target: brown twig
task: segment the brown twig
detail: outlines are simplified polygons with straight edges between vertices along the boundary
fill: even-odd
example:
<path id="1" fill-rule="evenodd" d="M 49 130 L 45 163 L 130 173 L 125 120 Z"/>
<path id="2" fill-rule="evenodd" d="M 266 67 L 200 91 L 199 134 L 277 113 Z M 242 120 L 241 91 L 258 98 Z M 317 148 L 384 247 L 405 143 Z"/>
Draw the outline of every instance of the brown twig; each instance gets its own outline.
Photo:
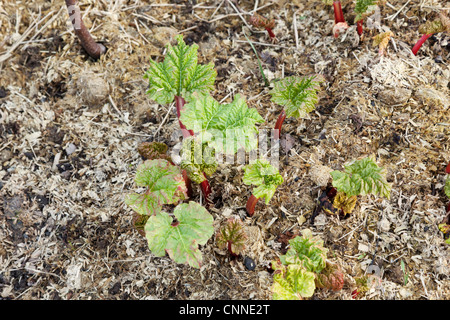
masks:
<path id="1" fill-rule="evenodd" d="M 78 0 L 65 0 L 68 11 L 75 33 L 79 39 L 83 47 L 86 51 L 93 59 L 98 59 L 102 53 L 103 55 L 106 51 L 106 47 L 104 45 L 95 42 L 82 20 L 80 9 L 77 4 Z"/>

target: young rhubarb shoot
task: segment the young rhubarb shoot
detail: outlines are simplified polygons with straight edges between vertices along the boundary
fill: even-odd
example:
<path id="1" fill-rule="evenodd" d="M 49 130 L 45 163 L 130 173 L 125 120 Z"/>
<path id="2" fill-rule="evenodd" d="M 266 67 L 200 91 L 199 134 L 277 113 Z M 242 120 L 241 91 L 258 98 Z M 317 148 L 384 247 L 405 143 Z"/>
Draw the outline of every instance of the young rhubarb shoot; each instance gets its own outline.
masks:
<path id="1" fill-rule="evenodd" d="M 287 77 L 279 81 L 275 82 L 274 88 L 269 92 L 272 96 L 271 101 L 284 107 L 284 109 L 278 117 L 275 128 L 278 139 L 280 134 L 282 125 L 286 117 L 304 118 L 309 112 L 313 111 L 318 100 L 317 92 L 323 80 L 322 76 L 312 75 L 314 76 L 300 78 L 295 76 Z"/>
<path id="2" fill-rule="evenodd" d="M 433 21 L 428 21 L 424 24 L 419 26 L 419 33 L 423 34 L 422 36 L 414 46 L 412 49 L 412 53 L 416 56 L 421 47 L 426 41 L 429 38 L 434 34 L 442 32 L 450 31 L 450 20 L 445 14 L 441 13 L 439 18 Z"/>
<path id="3" fill-rule="evenodd" d="M 364 35 L 363 34 L 363 29 L 364 19 L 368 16 L 373 13 L 377 6 L 378 0 L 356 0 L 355 9 L 356 14 L 355 21 L 356 25 L 357 23 L 357 31 L 360 36 Z"/>
<path id="4" fill-rule="evenodd" d="M 216 242 L 220 250 L 221 249 L 227 249 L 231 256 L 235 257 L 240 255 L 244 248 L 247 236 L 244 230 L 244 226 L 241 220 L 237 218 L 231 218 L 226 221 L 226 224 L 219 229 L 216 235 Z"/>
<path id="5" fill-rule="evenodd" d="M 275 270 L 274 275 L 274 283 L 272 287 L 273 299 L 280 300 L 299 300 L 313 296 L 316 286 L 316 278 L 327 265 L 326 260 L 328 249 L 324 248 L 322 240 L 313 236 L 309 229 L 304 229 L 301 236 L 297 236 L 289 241 L 290 248 L 285 255 L 279 257 L 279 259 L 272 262 L 272 268 Z"/>
<path id="6" fill-rule="evenodd" d="M 168 253 L 169 257 L 177 263 L 186 263 L 195 268 L 200 268 L 202 261 L 202 255 L 197 245 L 205 245 L 214 232 L 213 222 L 213 218 L 204 207 L 194 202 L 182 203 L 175 208 L 173 213 L 176 220 L 174 221 L 172 217 L 166 212 L 161 212 L 149 218 L 144 228 L 149 248 L 155 256 L 161 257 Z"/>
<path id="7" fill-rule="evenodd" d="M 176 105 L 177 114 L 182 132 L 185 138 L 193 135 L 193 131 L 188 131 L 180 119 L 183 113 L 184 106 L 190 95 L 195 92 L 207 94 L 214 89 L 214 83 L 217 74 L 212 63 L 205 65 L 198 64 L 198 56 L 197 58 L 198 45 L 187 46 L 180 34 L 176 39 L 178 44 L 175 46 L 167 45 L 167 52 L 163 62 L 158 63 L 152 60 L 148 69 L 144 77 L 149 80 L 149 89 L 147 92 L 151 99 L 161 104 L 167 104 L 175 101 Z M 207 180 L 202 182 L 201 187 L 205 197 L 208 201 L 211 189 Z"/>
<path id="8" fill-rule="evenodd" d="M 377 35 L 373 38 L 373 45 L 374 47 L 378 46 L 379 50 L 379 56 L 382 56 L 386 54 L 386 49 L 389 43 L 390 39 L 394 36 L 393 32 L 389 31 L 385 32 L 384 32 Z"/>
<path id="9" fill-rule="evenodd" d="M 340 267 L 337 265 L 327 262 L 325 268 L 317 275 L 315 283 L 317 288 L 326 288 L 330 290 L 336 291 L 340 291 L 343 287 L 344 283 L 344 275 Z"/>
<path id="10" fill-rule="evenodd" d="M 215 158 L 215 154 L 214 149 L 211 148 L 205 143 L 202 144 L 196 137 L 190 137 L 183 140 L 181 152 L 182 160 L 179 166 L 186 171 L 190 180 L 198 184 L 200 184 L 206 180 L 205 174 L 210 176 L 216 171 L 217 167 L 217 162 Z"/>
<path id="11" fill-rule="evenodd" d="M 171 164 L 167 161 L 163 159 L 157 159 L 155 160 L 148 160 L 138 166 L 135 178 L 136 185 L 140 187 L 146 187 L 146 191 L 142 194 L 138 193 L 134 193 L 128 194 L 125 198 L 125 203 L 131 207 L 137 214 L 150 216 L 157 214 L 161 209 L 163 204 L 175 204 L 179 201 L 185 199 L 187 190 L 186 186 L 179 168 Z"/>
<path id="12" fill-rule="evenodd" d="M 273 31 L 273 30 L 275 26 L 275 20 L 266 18 L 256 13 L 252 16 L 251 16 L 249 20 L 250 24 L 258 28 L 263 28 L 267 31 L 272 42 L 276 41 L 276 37 Z"/>
<path id="13" fill-rule="evenodd" d="M 246 206 L 247 212 L 251 217 L 254 213 L 255 207 L 257 202 L 260 198 L 264 198 L 266 205 L 269 203 L 279 185 L 283 184 L 283 178 L 279 173 L 277 168 L 273 167 L 267 160 L 259 159 L 254 162 L 244 167 L 245 174 L 244 172 L 243 182 L 247 185 L 254 185 L 258 186 L 253 191 L 252 195 L 249 199 Z"/>
<path id="14" fill-rule="evenodd" d="M 370 194 L 378 195 L 386 197 L 388 200 L 390 197 L 391 185 L 386 181 L 385 176 L 384 169 L 377 166 L 375 160 L 371 157 L 367 157 L 360 160 L 357 160 L 348 165 L 344 165 L 344 172 L 335 170 L 336 171 L 331 172 L 332 180 L 333 178 L 332 185 L 336 188 L 338 192 L 344 192 L 347 197 Z"/>
<path id="15" fill-rule="evenodd" d="M 71 20 L 76 35 L 80 41 L 82 46 L 90 56 L 94 59 L 99 59 L 100 55 L 106 53 L 106 47 L 100 43 L 96 43 L 89 32 L 89 31 L 84 24 L 81 16 L 81 12 L 76 0 L 66 0 L 65 2 L 68 10 L 69 16 Z"/>

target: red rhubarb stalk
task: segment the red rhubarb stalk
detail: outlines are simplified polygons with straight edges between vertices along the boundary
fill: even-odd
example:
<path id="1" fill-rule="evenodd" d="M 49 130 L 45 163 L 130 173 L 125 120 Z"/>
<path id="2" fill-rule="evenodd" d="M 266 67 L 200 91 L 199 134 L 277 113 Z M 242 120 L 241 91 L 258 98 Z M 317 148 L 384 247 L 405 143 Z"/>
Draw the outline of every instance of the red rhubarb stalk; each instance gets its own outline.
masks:
<path id="1" fill-rule="evenodd" d="M 359 36 L 360 34 L 360 37 L 363 33 L 363 24 L 364 20 L 362 19 L 358 21 L 357 22 L 357 30 Z"/>
<path id="2" fill-rule="evenodd" d="M 271 39 L 275 39 L 276 37 L 272 29 L 268 27 L 265 27 L 265 28 L 269 35 Z"/>
<path id="3" fill-rule="evenodd" d="M 446 168 L 445 172 L 448 174 L 450 174 L 450 162 L 449 162 Z"/>
<path id="4" fill-rule="evenodd" d="M 279 140 L 280 136 L 281 128 L 283 124 L 286 117 L 286 114 L 284 110 L 283 109 L 281 113 L 279 116 L 275 125 L 275 140 Z"/>
<path id="5" fill-rule="evenodd" d="M 206 205 L 209 206 L 212 204 L 212 200 L 210 197 L 211 192 L 211 188 L 209 183 L 205 175 L 205 179 L 204 181 L 200 183 L 200 187 L 205 198 Z"/>
<path id="6" fill-rule="evenodd" d="M 178 120 L 180 118 L 181 112 L 186 102 L 185 101 L 181 96 L 175 96 L 176 108 Z M 193 136 L 194 134 L 193 130 L 187 130 L 180 120 L 179 121 L 180 127 L 184 138 L 186 138 L 190 136 Z"/>
<path id="7" fill-rule="evenodd" d="M 257 202 L 258 202 L 259 198 L 257 198 L 252 194 L 249 198 L 246 205 L 246 210 L 249 216 L 253 216 Z"/>
<path id="8" fill-rule="evenodd" d="M 342 9 L 340 0 L 335 0 L 333 3 L 335 19 L 335 24 L 340 23 L 344 23 L 346 22 L 344 16 Z"/>
<path id="9" fill-rule="evenodd" d="M 71 21 L 76 35 L 79 39 L 83 47 L 90 56 L 95 59 L 99 59 L 100 55 L 106 52 L 106 47 L 100 43 L 96 43 L 89 32 L 89 31 L 84 24 L 81 15 L 80 9 L 77 4 L 77 0 L 65 0 L 66 4 Z"/>
<path id="10" fill-rule="evenodd" d="M 434 34 L 424 34 L 414 46 L 412 49 L 413 54 L 416 55 L 417 55 L 417 53 L 421 47 L 429 37 L 430 37 Z"/>

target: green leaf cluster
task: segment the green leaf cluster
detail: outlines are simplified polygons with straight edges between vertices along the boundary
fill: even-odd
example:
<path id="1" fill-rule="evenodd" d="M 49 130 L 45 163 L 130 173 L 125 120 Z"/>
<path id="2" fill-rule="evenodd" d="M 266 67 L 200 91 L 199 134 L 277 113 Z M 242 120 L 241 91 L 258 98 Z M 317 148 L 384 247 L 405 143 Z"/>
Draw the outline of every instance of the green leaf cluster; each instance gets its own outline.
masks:
<path id="1" fill-rule="evenodd" d="M 181 35 L 175 37 L 178 44 L 175 46 L 167 45 L 167 52 L 164 61 L 159 63 L 152 60 L 150 62 L 150 66 L 144 77 L 149 80 L 149 88 L 147 92 L 150 96 L 150 98 L 161 104 L 166 104 L 172 102 L 175 96 L 180 96 L 186 99 L 189 95 L 195 91 L 206 94 L 213 90 L 215 79 L 217 74 L 212 63 L 205 65 L 198 64 L 198 58 L 197 53 L 198 49 L 198 45 L 194 44 L 190 46 L 186 45 Z"/>
<path id="2" fill-rule="evenodd" d="M 391 185 L 386 181 L 384 169 L 380 167 L 378 167 L 375 161 L 372 157 L 367 157 L 360 160 L 356 160 L 351 164 L 344 166 L 344 172 L 336 170 L 330 173 L 333 179 L 332 184 L 337 190 L 345 193 L 349 197 L 356 195 L 362 195 L 371 194 L 383 196 L 389 199 L 390 197 Z"/>
<path id="3" fill-rule="evenodd" d="M 147 160 L 138 166 L 135 178 L 136 185 L 142 187 L 146 187 L 145 193 L 134 193 L 128 194 L 125 198 L 125 203 L 131 207 L 136 212 L 141 215 L 155 215 L 160 211 L 163 204 L 174 204 L 186 198 L 187 190 L 186 186 L 179 168 L 171 164 L 167 160 L 161 159 Z"/>
<path id="4" fill-rule="evenodd" d="M 215 157 L 215 153 L 214 149 L 210 148 L 206 143 L 201 143 L 198 138 L 192 137 L 184 138 L 181 151 L 182 159 L 180 166 L 181 168 L 186 170 L 190 179 L 196 183 L 199 184 L 206 179 L 204 173 L 209 176 L 213 174 L 216 170 L 218 165 Z"/>
<path id="5" fill-rule="evenodd" d="M 317 92 L 322 81 L 323 83 L 323 78 L 315 75 L 313 76 L 301 78 L 296 76 L 286 77 L 279 81 L 275 82 L 274 88 L 269 92 L 272 97 L 271 101 L 284 107 L 287 117 L 304 118 L 307 114 L 315 109 L 315 105 L 318 101 Z"/>
<path id="6" fill-rule="evenodd" d="M 279 173 L 278 169 L 271 165 L 267 160 L 263 159 L 257 159 L 254 163 L 250 163 L 244 167 L 244 171 L 243 182 L 247 185 L 254 185 L 258 186 L 253 190 L 253 195 L 257 198 L 264 198 L 267 205 L 273 196 L 278 186 L 283 183 L 283 178 Z"/>
<path id="7" fill-rule="evenodd" d="M 189 202 L 188 204 L 184 203 L 178 205 L 174 210 L 175 222 L 171 216 L 165 212 L 162 212 L 149 218 L 144 228 L 149 247 L 154 255 L 161 257 L 168 253 L 169 257 L 177 263 L 186 263 L 195 268 L 200 268 L 202 261 L 202 255 L 198 247 L 200 245 L 205 245 L 208 240 L 214 233 L 213 218 L 204 207 L 194 202 Z"/>
<path id="8" fill-rule="evenodd" d="M 364 17 L 372 13 L 375 9 L 378 2 L 378 0 L 356 0 L 355 7 L 354 11 L 356 12 L 355 23 L 360 20 L 364 19 Z"/>
<path id="9" fill-rule="evenodd" d="M 328 250 L 323 247 L 323 241 L 318 238 L 314 237 L 309 229 L 305 229 L 301 236 L 297 236 L 289 241 L 290 247 L 286 254 L 282 256 L 277 260 L 272 262 L 272 267 L 275 271 L 274 276 L 274 282 L 272 287 L 273 299 L 280 300 L 287 300 L 307 298 L 312 296 L 316 287 L 315 281 L 316 277 L 326 266 L 326 258 Z"/>
<path id="10" fill-rule="evenodd" d="M 245 100 L 240 95 L 236 95 L 231 103 L 225 104 L 221 104 L 209 95 L 200 94 L 197 92 L 190 96 L 190 101 L 184 107 L 183 112 L 180 117 L 180 121 L 185 125 L 188 130 L 193 130 L 196 135 L 203 143 L 207 143 L 218 152 L 226 154 L 235 154 L 241 147 L 248 151 L 256 149 L 257 145 L 257 131 L 256 123 L 262 123 L 264 120 L 255 108 L 249 108 Z"/>

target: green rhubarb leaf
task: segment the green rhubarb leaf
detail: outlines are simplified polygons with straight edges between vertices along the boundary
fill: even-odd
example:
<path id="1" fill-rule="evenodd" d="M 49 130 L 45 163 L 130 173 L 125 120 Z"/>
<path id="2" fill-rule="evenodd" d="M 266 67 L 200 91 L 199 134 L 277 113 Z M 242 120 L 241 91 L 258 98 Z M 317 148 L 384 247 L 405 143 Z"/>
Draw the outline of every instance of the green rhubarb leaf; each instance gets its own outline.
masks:
<path id="1" fill-rule="evenodd" d="M 300 300 L 313 296 L 315 289 L 315 276 L 313 272 L 309 272 L 301 265 L 292 264 L 287 266 L 281 264 L 277 261 L 272 263 L 272 267 L 274 270 L 274 282 L 272 286 L 273 298 L 275 300 Z"/>
<path id="2" fill-rule="evenodd" d="M 125 198 L 125 203 L 131 207 L 136 213 L 143 215 L 153 215 L 159 212 L 163 204 L 174 204 L 186 198 L 187 190 L 186 186 L 179 168 L 171 164 L 167 161 L 163 159 L 158 159 L 154 160 L 148 160 L 138 166 L 135 178 L 135 182 L 138 186 L 148 188 L 143 194 L 135 193 L 128 194 Z"/>
<path id="3" fill-rule="evenodd" d="M 444 191 L 448 198 L 449 197 L 450 199 L 450 175 L 449 175 L 446 180 L 445 186 L 444 187 Z"/>
<path id="4" fill-rule="evenodd" d="M 286 117 L 304 118 L 307 114 L 315 109 L 315 105 L 318 101 L 317 92 L 322 81 L 323 83 L 323 78 L 317 75 L 313 76 L 301 78 L 295 76 L 287 77 L 275 83 L 274 88 L 269 92 L 272 96 L 271 101 L 285 107 Z"/>
<path id="5" fill-rule="evenodd" d="M 200 143 L 199 139 L 194 137 L 184 138 L 181 151 L 182 159 L 180 165 L 182 169 L 186 170 L 190 179 L 196 183 L 199 184 L 205 180 L 206 180 L 205 174 L 209 176 L 213 174 L 216 170 L 218 165 L 215 156 L 215 151 L 206 144 L 204 143 Z"/>
<path id="6" fill-rule="evenodd" d="M 203 143 L 207 143 L 218 152 L 226 154 L 234 154 L 241 148 L 250 151 L 256 149 L 258 141 L 257 136 L 258 131 L 255 124 L 264 122 L 264 120 L 255 108 L 249 108 L 245 100 L 238 95 L 236 95 L 231 103 L 227 104 L 221 104 L 209 95 L 204 95 L 197 92 L 190 96 L 190 102 L 186 104 L 180 117 L 180 121 L 185 125 L 188 130 L 193 130 L 196 135 Z"/>
<path id="7" fill-rule="evenodd" d="M 355 161 L 349 165 L 344 166 L 344 172 L 336 171 L 330 172 L 333 179 L 332 185 L 339 191 L 345 192 L 345 194 L 349 197 L 356 195 L 362 195 L 371 194 L 383 196 L 389 199 L 390 197 L 391 185 L 386 181 L 384 169 L 380 167 L 378 167 L 375 161 L 372 157 L 368 157 Z"/>
<path id="8" fill-rule="evenodd" d="M 287 255 L 280 256 L 280 260 L 284 265 L 295 264 L 301 265 L 308 271 L 316 273 L 320 273 L 326 266 L 326 258 L 328 250 L 323 246 L 323 242 L 319 237 L 314 237 L 309 229 L 304 229 L 301 236 L 297 236 L 289 241 L 289 249 L 286 254 Z"/>
<path id="9" fill-rule="evenodd" d="M 367 16 L 373 13 L 375 9 L 377 6 L 378 0 L 356 0 L 355 7 L 354 12 L 355 10 L 356 15 L 355 19 L 355 23 L 363 19 Z"/>
<path id="10" fill-rule="evenodd" d="M 178 45 L 175 46 L 167 45 L 167 52 L 164 61 L 159 63 L 152 60 L 148 69 L 144 77 L 149 80 L 149 89 L 147 92 L 150 96 L 150 98 L 161 104 L 166 104 L 172 102 L 175 96 L 180 96 L 186 99 L 190 93 L 197 91 L 205 94 L 214 89 L 214 82 L 217 74 L 212 63 L 205 65 L 199 65 L 197 55 L 198 45 L 194 44 L 190 46 L 186 45 L 181 35 L 177 36 Z"/>
<path id="11" fill-rule="evenodd" d="M 283 183 L 283 178 L 279 173 L 278 169 L 271 165 L 267 160 L 262 159 L 258 159 L 253 163 L 249 164 L 244 167 L 244 171 L 243 182 L 247 185 L 254 185 L 258 186 L 253 190 L 253 195 L 257 198 L 264 198 L 267 205 L 273 196 L 278 186 Z"/>
<path id="12" fill-rule="evenodd" d="M 200 268 L 202 261 L 202 256 L 198 246 L 205 245 L 208 240 L 214 233 L 213 218 L 204 207 L 194 202 L 189 202 L 188 204 L 184 203 L 179 204 L 174 210 L 175 222 L 166 212 L 162 212 L 149 218 L 145 226 L 145 232 L 149 248 L 154 255 L 159 257 L 164 256 L 167 251 L 170 258 L 176 262 L 182 264 L 186 263 L 195 268 Z"/>

